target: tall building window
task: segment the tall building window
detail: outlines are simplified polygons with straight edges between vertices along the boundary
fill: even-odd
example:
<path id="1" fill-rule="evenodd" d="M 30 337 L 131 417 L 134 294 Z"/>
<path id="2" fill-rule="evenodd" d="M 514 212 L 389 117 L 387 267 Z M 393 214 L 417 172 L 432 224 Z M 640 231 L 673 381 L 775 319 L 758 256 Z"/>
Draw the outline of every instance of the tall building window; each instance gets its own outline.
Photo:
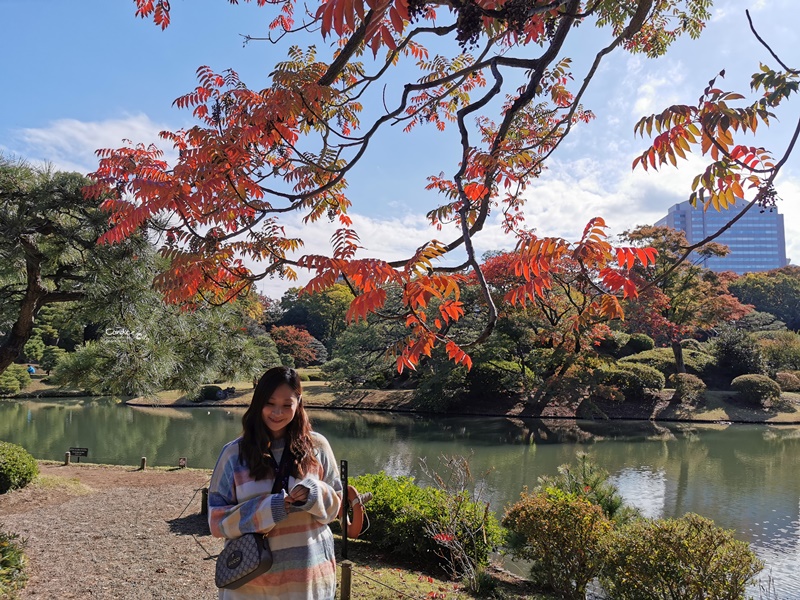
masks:
<path id="1" fill-rule="evenodd" d="M 763 211 L 753 208 L 731 227 L 713 241 L 729 246 L 730 252 L 726 257 L 710 257 L 704 261 L 706 267 L 716 272 L 731 271 L 741 274 L 748 272 L 764 271 L 782 267 L 787 265 L 783 216 L 776 209 Z M 656 226 L 668 226 L 684 232 L 689 243 L 694 244 L 711 235 L 725 225 L 745 207 L 746 203 L 740 200 L 737 204 L 724 211 L 718 212 L 711 208 L 706 211 L 701 208 L 695 208 L 687 201 L 672 206 L 665 217 L 656 222 Z"/>

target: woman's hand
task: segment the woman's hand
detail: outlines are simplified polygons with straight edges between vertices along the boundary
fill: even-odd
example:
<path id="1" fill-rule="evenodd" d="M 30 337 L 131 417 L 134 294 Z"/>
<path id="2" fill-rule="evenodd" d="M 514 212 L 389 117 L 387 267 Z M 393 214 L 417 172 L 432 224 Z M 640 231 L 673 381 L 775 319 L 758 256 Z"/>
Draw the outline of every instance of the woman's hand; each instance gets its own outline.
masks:
<path id="1" fill-rule="evenodd" d="M 287 505 L 295 504 L 296 505 L 301 505 L 306 503 L 308 499 L 309 494 L 309 490 L 306 486 L 298 485 L 291 490 L 286 497 L 285 501 Z"/>

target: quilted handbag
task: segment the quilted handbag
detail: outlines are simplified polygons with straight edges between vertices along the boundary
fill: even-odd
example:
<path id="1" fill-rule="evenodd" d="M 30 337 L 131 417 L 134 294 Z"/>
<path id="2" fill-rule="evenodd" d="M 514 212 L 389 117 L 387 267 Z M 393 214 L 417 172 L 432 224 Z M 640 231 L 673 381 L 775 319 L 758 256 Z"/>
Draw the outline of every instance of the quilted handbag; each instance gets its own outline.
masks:
<path id="1" fill-rule="evenodd" d="M 235 589 L 254 579 L 269 570 L 274 562 L 266 534 L 251 533 L 230 541 L 219 555 L 216 562 L 215 583 L 218 588 Z"/>

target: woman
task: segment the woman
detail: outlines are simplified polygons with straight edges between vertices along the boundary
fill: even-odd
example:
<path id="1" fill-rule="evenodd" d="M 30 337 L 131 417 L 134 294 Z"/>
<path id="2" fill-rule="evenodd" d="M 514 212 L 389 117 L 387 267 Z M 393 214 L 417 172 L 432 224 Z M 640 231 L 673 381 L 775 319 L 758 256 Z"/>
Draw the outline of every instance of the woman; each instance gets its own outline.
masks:
<path id="1" fill-rule="evenodd" d="M 248 533 L 267 533 L 274 563 L 269 571 L 236 589 L 220 589 L 219 599 L 227 600 L 265 598 L 327 600 L 335 598 L 336 578 L 332 536 L 327 524 L 336 518 L 340 508 L 342 488 L 332 450 L 326 439 L 312 430 L 302 402 L 302 389 L 298 374 L 293 369 L 277 367 L 267 371 L 258 382 L 250 405 L 243 417 L 243 436 L 225 445 L 214 469 L 209 490 L 209 523 L 212 535 L 230 540 Z M 274 485 L 281 490 L 272 494 Z"/>

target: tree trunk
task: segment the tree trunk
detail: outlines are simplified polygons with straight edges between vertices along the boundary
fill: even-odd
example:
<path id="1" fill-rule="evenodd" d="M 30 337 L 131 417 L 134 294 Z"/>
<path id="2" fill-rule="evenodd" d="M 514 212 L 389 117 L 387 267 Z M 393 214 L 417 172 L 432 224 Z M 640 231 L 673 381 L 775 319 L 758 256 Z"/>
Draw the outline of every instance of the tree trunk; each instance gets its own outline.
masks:
<path id="1" fill-rule="evenodd" d="M 35 316 L 40 307 L 40 300 L 48 291 L 42 286 L 41 277 L 41 255 L 33 244 L 28 240 L 20 240 L 26 255 L 26 272 L 27 284 L 26 291 L 21 303 L 17 320 L 14 324 L 7 340 L 0 347 L 0 373 L 4 372 L 20 355 L 32 332 Z"/>
<path id="2" fill-rule="evenodd" d="M 683 349 L 679 341 L 673 341 L 671 344 L 675 360 L 677 373 L 686 373 L 685 365 L 683 357 Z"/>
<path id="3" fill-rule="evenodd" d="M 46 304 L 78 300 L 84 297 L 83 292 L 71 292 L 49 291 L 42 285 L 41 276 L 41 262 L 43 258 L 41 253 L 33 242 L 23 236 L 20 241 L 26 256 L 26 271 L 27 285 L 25 294 L 20 304 L 18 317 L 12 328 L 8 338 L 0 347 L 0 375 L 21 355 L 25 345 L 31 336 L 36 316 L 40 308 Z"/>

